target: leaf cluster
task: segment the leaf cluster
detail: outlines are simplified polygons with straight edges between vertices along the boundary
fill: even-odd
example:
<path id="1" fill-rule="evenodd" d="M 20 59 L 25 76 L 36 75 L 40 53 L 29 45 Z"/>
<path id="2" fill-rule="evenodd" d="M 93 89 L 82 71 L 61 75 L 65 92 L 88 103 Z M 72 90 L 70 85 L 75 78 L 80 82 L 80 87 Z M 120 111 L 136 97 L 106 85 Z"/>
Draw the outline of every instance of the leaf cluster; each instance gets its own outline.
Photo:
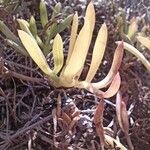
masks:
<path id="1" fill-rule="evenodd" d="M 21 30 L 25 31 L 27 33 L 35 39 L 38 45 L 41 49 L 43 51 L 44 55 L 46 55 L 51 51 L 52 47 L 52 40 L 56 35 L 56 34 L 61 32 L 67 28 L 70 24 L 72 20 L 73 15 L 69 15 L 68 17 L 59 19 L 61 15 L 62 8 L 61 3 L 57 3 L 53 9 L 53 12 L 50 19 L 49 19 L 47 10 L 46 5 L 44 0 L 41 0 L 39 8 L 40 10 L 40 21 L 42 28 L 41 30 L 38 30 L 37 25 L 38 21 L 36 21 L 34 16 L 31 16 L 29 21 L 27 21 L 23 19 L 17 19 L 17 21 Z M 0 21 L 0 30 L 6 38 L 5 40 L 9 46 L 13 47 L 15 50 L 24 55 L 28 56 L 28 54 L 26 50 L 17 36 L 13 34 L 10 30 L 4 23 L 3 21 Z"/>
<path id="2" fill-rule="evenodd" d="M 107 32 L 107 27 L 105 23 L 100 27 L 95 43 L 92 56 L 90 68 L 84 81 L 80 81 L 80 76 L 82 72 L 88 51 L 92 38 L 94 28 L 95 24 L 95 11 L 92 1 L 88 6 L 86 12 L 84 20 L 84 24 L 78 35 L 78 16 L 77 12 L 73 17 L 73 19 L 70 40 L 68 54 L 66 62 L 64 62 L 63 45 L 62 38 L 58 33 L 54 38 L 52 50 L 54 61 L 54 68 L 50 68 L 42 51 L 40 47 L 34 37 L 30 33 L 23 30 L 18 30 L 18 34 L 22 43 L 27 51 L 31 57 L 43 72 L 53 84 L 57 87 L 72 87 L 85 88 L 90 91 L 93 89 L 99 89 L 103 88 L 107 86 L 111 83 L 118 72 L 122 60 L 123 54 L 123 42 L 119 43 L 115 51 L 113 60 L 112 65 L 108 74 L 103 80 L 96 83 L 91 82 L 95 75 L 100 65 L 103 58 L 106 46 L 108 33 Z"/>

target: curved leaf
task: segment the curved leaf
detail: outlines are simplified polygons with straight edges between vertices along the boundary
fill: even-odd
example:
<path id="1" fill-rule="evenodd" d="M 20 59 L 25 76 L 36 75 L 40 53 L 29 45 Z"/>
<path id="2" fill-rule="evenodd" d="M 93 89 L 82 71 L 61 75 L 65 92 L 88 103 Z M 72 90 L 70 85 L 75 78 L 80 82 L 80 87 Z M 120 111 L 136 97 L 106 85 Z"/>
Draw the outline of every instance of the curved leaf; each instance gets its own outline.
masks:
<path id="1" fill-rule="evenodd" d="M 121 79 L 119 73 L 120 72 L 118 72 L 112 81 L 111 85 L 110 86 L 107 90 L 107 91 L 104 92 L 103 97 L 105 98 L 109 98 L 115 95 L 118 91 L 120 87 L 121 83 Z"/>
<path id="2" fill-rule="evenodd" d="M 88 90 L 92 88 L 91 87 L 95 89 L 99 89 L 103 88 L 107 86 L 111 83 L 118 71 L 118 70 L 120 67 L 122 61 L 123 55 L 123 42 L 119 43 L 115 51 L 115 52 L 112 64 L 110 69 L 106 77 L 101 81 L 94 83 L 90 83 L 86 81 L 79 82 L 79 85 L 78 83 L 77 87 L 84 88 Z"/>
<path id="3" fill-rule="evenodd" d="M 92 2 L 88 5 L 87 9 L 85 19 L 84 25 L 81 30 L 76 40 L 72 54 L 70 59 L 67 65 L 66 66 L 62 75 L 68 83 L 69 84 L 71 84 L 75 78 L 77 81 L 80 76 L 82 70 L 84 66 L 85 61 L 90 44 L 92 38 L 92 34 L 94 29 L 95 21 L 95 12 L 94 7 L 92 3 Z M 82 41 L 82 45 L 81 43 Z"/>
<path id="4" fill-rule="evenodd" d="M 15 42 L 9 39 L 5 39 L 6 43 L 10 46 L 15 50 L 20 53 L 26 56 L 28 56 L 28 54 L 24 48 L 22 44 L 22 46 L 19 45 Z"/>
<path id="5" fill-rule="evenodd" d="M 124 43 L 124 48 L 131 53 L 141 60 L 141 61 L 145 67 L 146 67 L 149 72 L 150 72 L 150 62 L 145 58 L 143 54 L 136 49 L 136 48 L 129 44 L 125 42 Z M 120 41 L 119 41 L 115 43 L 120 43 Z"/>
<path id="6" fill-rule="evenodd" d="M 53 9 L 53 13 L 51 18 L 53 18 L 59 14 L 61 10 L 62 6 L 60 2 L 58 2 Z"/>
<path id="7" fill-rule="evenodd" d="M 121 43 L 119 43 L 115 51 L 114 57 L 113 60 L 112 65 L 106 77 L 101 81 L 96 83 L 92 83 L 92 86 L 98 89 L 104 88 L 105 87 L 112 82 L 113 79 L 116 74 L 117 74 L 118 70 L 120 67 L 122 61 L 123 55 L 123 50 L 124 46 L 122 41 Z"/>
<path id="8" fill-rule="evenodd" d="M 95 75 L 97 70 L 98 70 L 99 66 L 100 65 L 104 54 L 107 41 L 107 27 L 105 23 L 104 23 L 100 29 L 98 34 L 97 37 L 94 47 L 93 53 L 92 56 L 91 64 L 87 75 L 86 80 L 87 82 L 91 82 L 91 81 Z"/>

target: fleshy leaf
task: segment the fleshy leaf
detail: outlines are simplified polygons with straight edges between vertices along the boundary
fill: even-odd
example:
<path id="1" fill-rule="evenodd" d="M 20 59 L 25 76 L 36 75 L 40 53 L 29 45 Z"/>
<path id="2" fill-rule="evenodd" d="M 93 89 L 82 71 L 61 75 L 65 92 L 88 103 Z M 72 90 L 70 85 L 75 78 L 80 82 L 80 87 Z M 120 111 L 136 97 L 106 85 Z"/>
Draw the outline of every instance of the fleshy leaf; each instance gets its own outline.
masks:
<path id="1" fill-rule="evenodd" d="M 16 38 L 18 37 L 14 35 L 10 30 L 4 23 L 4 22 L 0 20 L 0 30 L 8 39 L 12 40 L 18 44 L 20 42 L 18 38 Z"/>
<path id="2" fill-rule="evenodd" d="M 15 49 L 19 51 L 18 52 L 22 53 L 22 54 L 27 56 L 28 55 L 22 44 L 17 36 L 14 35 L 10 30 L 4 23 L 4 22 L 0 20 L 0 31 L 5 35 L 7 39 L 6 40 L 8 39 L 8 41 L 7 41 L 9 45 L 13 47 L 14 48 L 17 46 L 19 48 Z"/>
<path id="3" fill-rule="evenodd" d="M 18 30 L 18 34 L 24 46 L 28 52 L 31 57 L 39 67 L 46 75 L 50 76 L 52 72 L 52 71 L 49 67 L 49 66 L 46 61 L 46 59 L 41 50 L 34 39 L 27 33 L 21 30 Z"/>
<path id="4" fill-rule="evenodd" d="M 91 87 L 94 89 L 100 89 L 105 87 L 109 85 L 112 81 L 116 74 L 117 74 L 118 70 L 120 67 L 122 61 L 123 55 L 123 42 L 119 43 L 115 51 L 113 59 L 112 65 L 106 77 L 101 81 L 95 83 L 91 83 L 84 81 L 78 83 L 80 84 L 76 85 L 80 88 L 84 88 L 88 90 L 92 88 Z"/>
<path id="5" fill-rule="evenodd" d="M 38 44 L 42 49 L 44 45 L 41 39 L 38 35 L 36 23 L 34 16 L 31 16 L 29 26 L 29 28 L 32 34 L 36 40 Z"/>
<path id="6" fill-rule="evenodd" d="M 48 17 L 46 5 L 44 0 L 41 0 L 40 5 L 40 17 L 42 26 L 44 29 L 44 27 L 48 22 Z"/>
<path id="7" fill-rule="evenodd" d="M 93 32 L 95 25 L 95 11 L 94 6 L 92 0 L 87 7 L 87 8 L 85 16 L 85 25 L 87 20 L 89 22 L 90 20 L 91 24 L 91 34 Z"/>
<path id="8" fill-rule="evenodd" d="M 124 49 L 125 49 L 134 55 L 139 59 L 140 59 L 143 64 L 147 69 L 150 73 L 150 63 L 144 56 L 141 52 L 131 45 L 125 42 L 124 43 Z M 119 41 L 115 43 L 120 43 L 120 41 Z"/>
<path id="9" fill-rule="evenodd" d="M 76 12 L 73 18 L 73 20 L 71 32 L 70 40 L 68 53 L 67 57 L 66 64 L 69 62 L 71 55 L 72 54 L 76 39 L 77 35 L 78 25 L 78 16 L 77 12 Z"/>
<path id="10" fill-rule="evenodd" d="M 95 21 L 95 12 L 94 7 L 92 3 L 90 3 L 87 8 L 85 19 L 85 21 L 84 25 L 81 30 L 79 34 L 75 43 L 73 51 L 70 59 L 62 75 L 64 79 L 62 80 L 66 80 L 70 85 L 72 83 L 74 79 L 78 80 L 78 78 L 79 78 L 85 62 L 86 57 L 90 44 L 92 38 L 92 34 L 94 29 L 95 22 L 92 21 Z M 82 45 L 81 43 L 82 40 Z M 91 13 L 93 14 L 90 14 Z"/>
<path id="11" fill-rule="evenodd" d="M 86 79 L 87 82 L 91 82 L 91 81 L 95 75 L 97 70 L 98 70 L 99 65 L 100 65 L 104 54 L 107 41 L 107 27 L 105 23 L 104 23 L 100 29 L 95 43 L 93 51 L 91 63 Z"/>
<path id="12" fill-rule="evenodd" d="M 28 54 L 24 48 L 23 49 L 23 45 L 21 46 L 16 43 L 13 41 L 9 39 L 5 39 L 6 43 L 10 46 L 15 50 L 20 53 L 26 56 L 28 56 Z"/>
<path id="13" fill-rule="evenodd" d="M 61 32 L 68 27 L 71 23 L 73 16 L 72 14 L 68 16 L 68 17 L 63 20 L 61 20 L 63 21 L 59 23 L 58 26 L 58 31 L 56 32 L 60 33 Z"/>
<path id="14" fill-rule="evenodd" d="M 37 29 L 36 22 L 34 16 L 31 16 L 29 26 L 29 28 L 35 38 L 36 38 L 37 34 Z"/>
<path id="15" fill-rule="evenodd" d="M 102 99 L 99 103 L 94 114 L 94 122 L 96 127 L 96 131 L 100 139 L 101 146 L 104 147 L 105 143 L 104 131 L 103 124 L 103 119 L 104 105 L 104 100 Z"/>
<path id="16" fill-rule="evenodd" d="M 72 20 L 73 15 L 70 15 L 62 21 L 58 24 L 59 23 L 54 23 L 50 26 L 50 30 L 49 28 L 46 33 L 48 33 L 48 37 L 45 43 L 44 52 L 44 53 L 46 56 L 49 52 L 51 48 L 50 42 L 52 39 L 54 37 L 58 34 L 56 33 L 60 33 L 61 32 L 69 26 Z"/>
<path id="17" fill-rule="evenodd" d="M 121 150 L 127 150 L 127 148 L 126 148 L 118 141 L 110 136 L 105 134 L 105 139 L 107 144 L 108 142 L 108 147 L 106 148 L 113 150 L 115 150 L 117 148 Z"/>
<path id="18" fill-rule="evenodd" d="M 50 27 L 49 31 L 50 33 L 49 37 L 50 41 L 55 35 L 56 37 L 56 34 L 61 32 L 67 27 L 70 25 L 73 17 L 73 15 L 70 15 L 67 17 L 58 24 L 59 23 L 55 23 Z"/>
<path id="19" fill-rule="evenodd" d="M 130 20 L 130 24 L 128 30 L 128 34 L 127 35 L 129 38 L 130 39 L 134 36 L 138 29 L 137 22 L 136 18 L 134 17 Z"/>
<path id="20" fill-rule="evenodd" d="M 49 40 L 50 40 L 54 37 L 55 37 L 57 33 L 60 33 L 56 31 L 58 30 L 57 26 L 58 28 L 58 23 L 56 17 L 57 19 L 57 14 L 58 16 L 61 10 L 61 6 L 62 7 L 60 2 L 56 4 L 54 8 L 52 6 L 53 12 L 51 18 L 51 20 L 49 20 L 45 27 L 47 26 L 47 24 L 48 26 L 46 32 L 47 36 L 49 36 Z M 50 23 L 52 25 L 48 25 Z M 56 21 L 53 21 L 54 20 Z"/>
<path id="21" fill-rule="evenodd" d="M 22 19 L 17 19 L 18 24 L 19 22 L 20 29 L 26 32 L 27 33 L 32 36 L 32 34 L 30 30 L 29 29 L 29 24 L 26 20 Z"/>
<path id="22" fill-rule="evenodd" d="M 127 141 L 128 144 L 130 149 L 133 150 L 134 150 L 134 148 L 131 141 L 129 134 L 129 128 L 128 113 L 126 107 L 126 105 L 122 98 L 122 97 L 120 92 L 117 93 L 116 102 L 116 112 L 118 120 L 118 122 L 120 126 L 126 137 Z"/>
<path id="23" fill-rule="evenodd" d="M 106 92 L 104 92 L 103 97 L 105 98 L 109 98 L 115 95 L 118 91 L 120 87 L 121 81 L 121 77 L 120 79 L 119 71 L 115 76 L 113 80 L 112 81 L 111 85 L 110 86 Z"/>
<path id="24" fill-rule="evenodd" d="M 62 6 L 60 2 L 58 2 L 55 6 L 53 10 L 52 18 L 53 18 L 59 14 L 61 10 Z"/>
<path id="25" fill-rule="evenodd" d="M 104 88 L 105 87 L 112 82 L 113 79 L 116 74 L 117 74 L 118 70 L 120 67 L 122 61 L 123 55 L 123 51 L 124 45 L 123 47 L 123 42 L 119 43 L 115 51 L 114 57 L 113 60 L 112 65 L 106 77 L 101 81 L 96 83 L 92 83 L 92 86 L 98 89 Z"/>
<path id="26" fill-rule="evenodd" d="M 147 37 L 138 36 L 137 38 L 140 43 L 144 46 L 150 50 L 150 39 L 146 38 Z"/>
<path id="27" fill-rule="evenodd" d="M 53 51 L 52 49 L 54 60 L 54 68 L 53 72 L 56 74 L 60 71 L 63 65 L 64 60 L 63 49 L 63 44 L 61 36 L 60 36 L 58 33 L 54 39 L 53 46 Z"/>
<path id="28" fill-rule="evenodd" d="M 120 92 L 118 92 L 116 96 L 116 112 L 119 125 L 123 132 L 125 130 L 123 125 L 122 118 L 122 97 Z"/>

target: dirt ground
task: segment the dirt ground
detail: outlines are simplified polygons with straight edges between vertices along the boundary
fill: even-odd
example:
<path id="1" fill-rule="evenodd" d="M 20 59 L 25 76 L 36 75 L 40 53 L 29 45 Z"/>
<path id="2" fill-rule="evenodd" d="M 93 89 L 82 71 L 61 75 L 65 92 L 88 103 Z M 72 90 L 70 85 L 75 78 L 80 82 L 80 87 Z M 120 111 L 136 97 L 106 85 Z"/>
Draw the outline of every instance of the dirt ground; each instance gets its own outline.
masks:
<path id="1" fill-rule="evenodd" d="M 16 52 L 12 48 L 8 46 L 3 35 L 0 33 L 0 150 L 55 150 L 59 149 L 66 150 L 99 150 L 100 148 L 99 138 L 97 134 L 93 120 L 93 115 L 99 100 L 95 95 L 83 89 L 69 88 L 56 88 L 50 84 L 31 59 Z M 125 51 L 123 60 L 119 71 L 122 79 L 121 86 L 121 91 L 123 96 L 127 102 L 127 108 L 129 111 L 129 121 L 130 127 L 129 134 L 135 150 L 150 150 L 150 74 L 137 58 Z M 116 16 L 124 10 L 128 20 L 133 16 L 147 16 L 147 25 L 150 26 L 150 9 L 150 1 L 146 1 L 134 0 L 132 4 L 129 0 L 123 1 L 116 0 L 99 2 L 95 0 L 96 20 L 96 26 L 94 31 L 93 42 L 98 30 L 102 23 L 106 22 L 109 32 L 109 37 L 103 62 L 96 75 L 93 81 L 98 81 L 104 78 L 107 74 L 110 68 L 116 46 L 115 41 L 122 39 L 118 31 Z M 16 34 L 17 32 L 17 24 L 14 18 L 20 18 L 29 19 L 30 15 L 34 14 L 38 21 L 39 18 L 39 1 L 32 0 L 23 0 L 13 9 L 6 9 L 6 6 L 0 5 L 0 19 L 5 22 L 10 29 Z M 103 118 L 104 117 L 103 123 L 104 127 L 110 127 L 112 130 L 113 137 L 118 136 L 122 144 L 129 149 L 124 135 L 120 128 L 116 119 L 115 96 L 105 101 Z M 66 14 L 75 13 L 73 12 L 78 11 L 80 16 L 80 27 L 83 23 L 83 17 L 87 3 L 73 0 L 68 1 L 63 0 L 59 0 L 62 4 L 63 9 Z M 68 130 L 67 124 L 62 118 L 57 120 L 56 113 L 56 109 L 58 106 L 69 116 L 75 112 L 80 112 L 80 118 L 72 118 L 71 134 Z M 67 54 L 69 34 L 71 28 L 67 27 L 61 34 L 64 40 L 65 54 Z M 84 78 L 88 68 L 91 56 L 91 50 L 88 54 L 84 69 L 80 79 Z M 47 0 L 47 5 L 50 15 L 52 11 L 51 6 L 54 6 L 55 0 L 49 1 Z M 150 51 L 146 50 L 141 52 L 150 62 Z M 49 56 L 48 60 L 49 66 L 53 66 L 53 59 Z M 9 69 L 8 73 L 4 73 L 5 69 Z M 40 81 L 34 80 L 34 78 L 40 78 Z M 91 48 L 93 45 L 92 41 Z"/>

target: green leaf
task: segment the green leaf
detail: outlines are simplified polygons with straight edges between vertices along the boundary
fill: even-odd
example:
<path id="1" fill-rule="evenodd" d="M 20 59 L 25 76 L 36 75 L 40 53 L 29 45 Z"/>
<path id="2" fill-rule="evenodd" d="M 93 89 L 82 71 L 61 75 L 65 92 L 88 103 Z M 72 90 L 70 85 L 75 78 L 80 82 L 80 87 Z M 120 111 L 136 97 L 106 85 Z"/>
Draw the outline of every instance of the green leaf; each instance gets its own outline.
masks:
<path id="1" fill-rule="evenodd" d="M 44 29 L 44 27 L 48 22 L 48 15 L 46 5 L 44 0 L 41 0 L 40 5 L 40 17 L 42 26 Z"/>
<path id="2" fill-rule="evenodd" d="M 60 12 L 62 7 L 62 6 L 60 2 L 58 2 L 55 6 L 53 10 L 52 18 L 56 17 Z"/>
<path id="3" fill-rule="evenodd" d="M 18 24 L 19 22 L 20 29 L 24 31 L 30 35 L 33 36 L 30 30 L 29 29 L 29 24 L 26 20 L 22 19 L 17 19 Z"/>
<path id="4" fill-rule="evenodd" d="M 22 44 L 18 38 L 18 37 L 13 34 L 10 30 L 4 23 L 4 22 L 0 20 L 0 31 L 5 35 L 7 39 L 6 38 L 7 43 L 15 49 L 16 47 L 16 50 L 24 55 L 28 56 L 26 55 L 28 55 Z"/>
<path id="5" fill-rule="evenodd" d="M 41 49 L 42 47 L 43 49 L 44 44 L 41 39 L 38 35 L 36 23 L 34 16 L 31 16 L 29 26 L 29 28 L 32 34 L 33 35 L 37 42 Z"/>
<path id="6" fill-rule="evenodd" d="M 48 38 L 47 39 L 45 43 L 44 50 L 44 54 L 47 55 L 50 51 L 51 47 L 50 42 L 52 39 L 54 37 L 58 34 L 56 33 L 60 33 L 61 32 L 68 27 L 71 23 L 73 16 L 74 15 L 69 15 L 68 17 L 58 24 L 59 23 L 54 23 L 50 28 L 48 32 L 49 32 Z"/>
<path id="7" fill-rule="evenodd" d="M 4 22 L 0 20 L 0 31 L 9 39 L 15 42 L 20 45 L 21 45 L 21 43 L 18 38 L 18 37 L 13 34 L 10 30 L 4 23 Z"/>
<path id="8" fill-rule="evenodd" d="M 21 46 L 16 43 L 13 41 L 9 39 L 5 39 L 6 43 L 15 50 L 20 53 L 26 56 L 28 56 L 28 54 L 24 48 L 22 46 L 24 45 Z"/>
<path id="9" fill-rule="evenodd" d="M 54 27 L 50 29 L 50 39 L 51 39 L 56 36 L 56 34 L 61 32 L 68 27 L 71 23 L 73 16 L 74 15 L 69 15 L 69 16 L 59 23 L 58 24 L 54 24 L 53 26 Z"/>
<path id="10" fill-rule="evenodd" d="M 31 16 L 29 24 L 29 28 L 34 37 L 38 36 L 37 35 L 37 29 L 36 22 L 34 16 Z"/>

